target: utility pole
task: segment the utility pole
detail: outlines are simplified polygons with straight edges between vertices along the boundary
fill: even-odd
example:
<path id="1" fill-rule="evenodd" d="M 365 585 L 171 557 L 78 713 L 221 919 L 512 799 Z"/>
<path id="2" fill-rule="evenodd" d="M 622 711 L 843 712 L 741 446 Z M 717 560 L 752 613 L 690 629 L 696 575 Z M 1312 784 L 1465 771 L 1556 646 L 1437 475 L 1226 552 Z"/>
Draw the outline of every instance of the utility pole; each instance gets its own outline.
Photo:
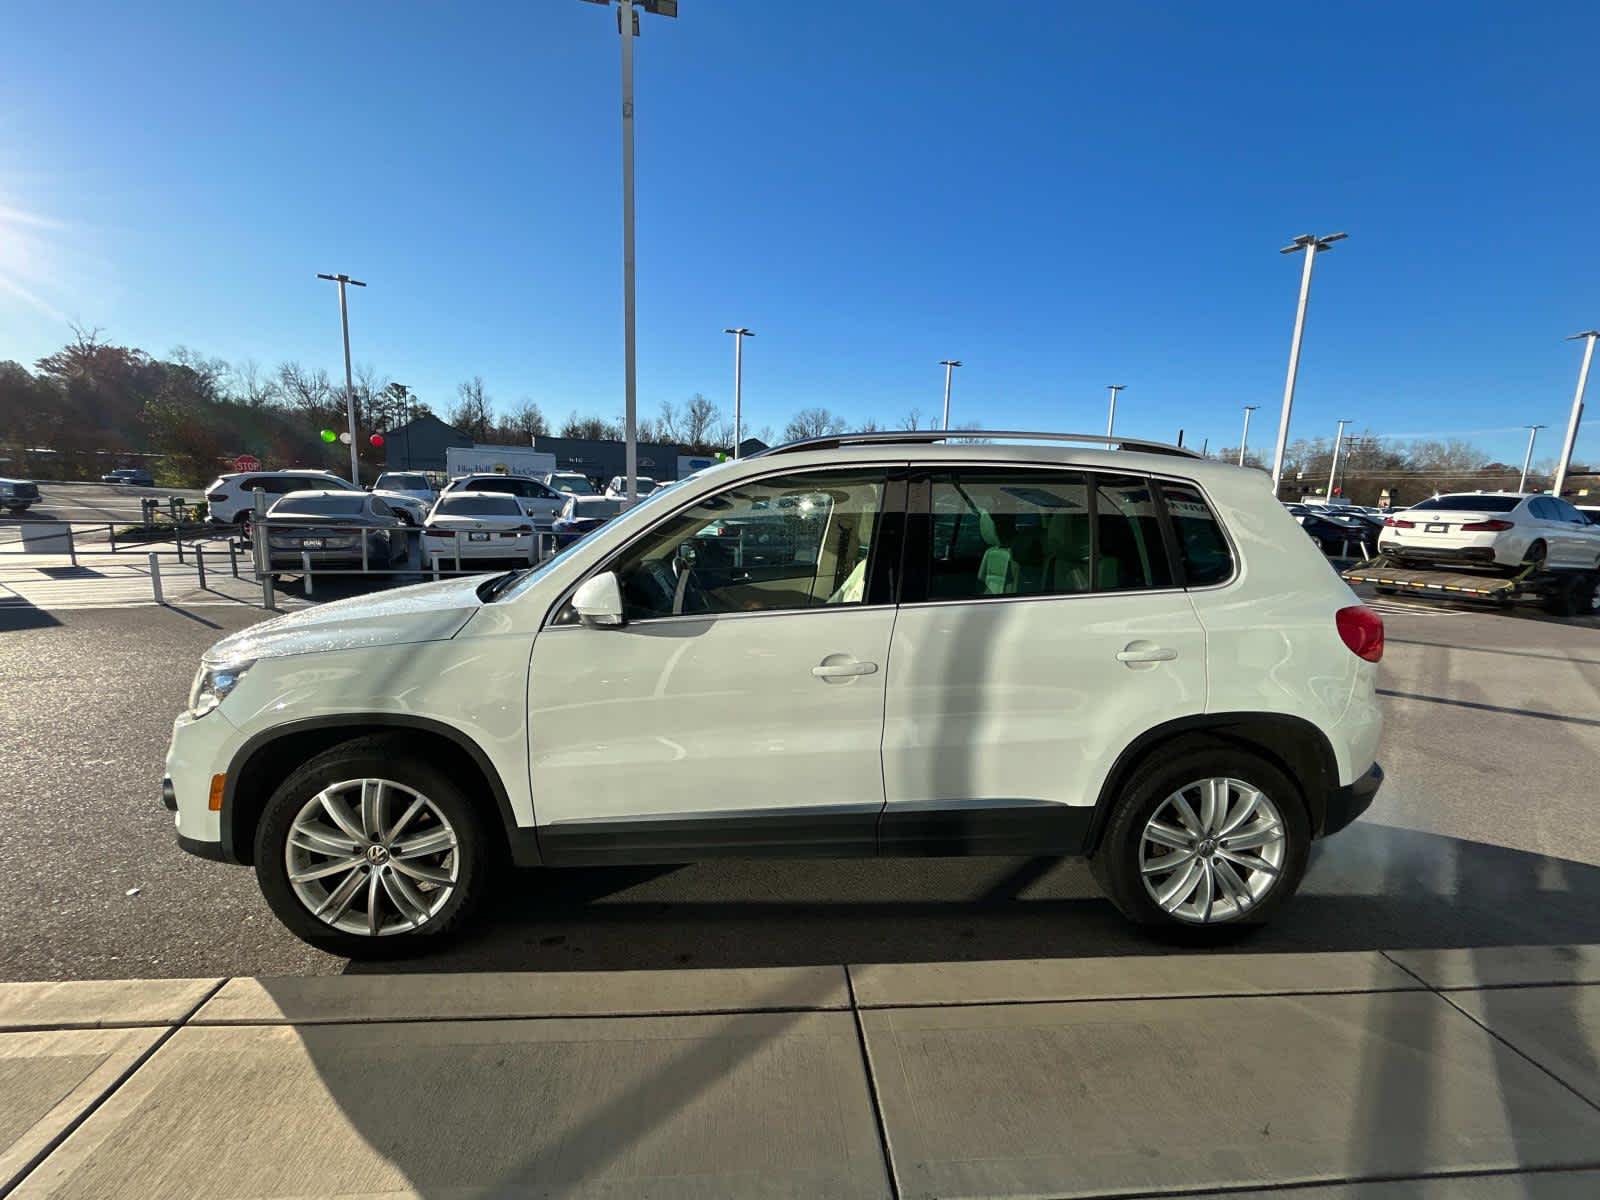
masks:
<path id="1" fill-rule="evenodd" d="M 950 426 L 950 410 L 952 377 L 953 369 L 960 367 L 964 364 L 959 360 L 941 360 L 941 365 L 945 367 L 942 429 L 949 430 Z"/>
<path id="2" fill-rule="evenodd" d="M 1527 426 L 1529 433 L 1529 437 L 1523 465 L 1519 482 L 1518 493 L 1526 492 L 1527 477 L 1529 473 L 1537 431 L 1547 427 L 1541 424 Z"/>
<path id="3" fill-rule="evenodd" d="M 1348 234 L 1342 232 L 1324 236 L 1302 235 L 1289 245 L 1280 249 L 1280 253 L 1289 254 L 1300 250 L 1304 255 L 1304 264 L 1279 427 L 1277 436 L 1272 473 L 1273 494 L 1276 499 L 1281 480 L 1293 401 L 1315 257 L 1330 248 L 1336 242 L 1347 238 Z"/>
<path id="4" fill-rule="evenodd" d="M 618 24 L 621 46 L 622 189 L 623 229 L 625 412 L 624 427 L 628 506 L 632 506 L 637 500 L 637 410 L 635 312 L 635 221 L 633 43 L 638 31 L 638 18 L 635 5 L 648 12 L 670 17 L 677 17 L 678 0 L 619 0 Z M 609 5 L 610 0 L 588 0 L 592 3 Z"/>
<path id="5" fill-rule="evenodd" d="M 330 274 L 318 273 L 317 278 L 337 283 L 342 330 L 346 381 L 347 429 L 350 441 L 350 480 L 356 487 L 360 485 L 358 449 L 358 436 L 353 385 L 346 293 L 346 286 L 364 287 L 368 285 L 343 274 Z"/>
<path id="6" fill-rule="evenodd" d="M 1552 494 L 1558 498 L 1562 495 L 1566 477 L 1569 469 L 1582 416 L 1586 386 L 1596 342 L 1600 337 L 1600 330 L 1591 330 L 1570 336 L 1567 340 L 1583 339 L 1586 343 L 1566 436 L 1552 486 Z"/>
<path id="7" fill-rule="evenodd" d="M 1339 419 L 1335 444 L 1333 452 L 1328 488 L 1326 493 L 1327 499 L 1331 502 L 1333 498 L 1340 451 L 1343 438 L 1343 432 L 1346 425 L 1350 423 L 1350 419 Z"/>
<path id="8" fill-rule="evenodd" d="M 740 455 L 742 390 L 742 342 L 745 337 L 755 335 L 747 328 L 740 327 L 724 329 L 725 333 L 733 335 L 735 340 L 735 380 L 733 414 L 733 458 L 738 459 Z"/>
<path id="9" fill-rule="evenodd" d="M 1246 449 L 1251 418 L 1251 414 L 1258 409 L 1259 405 L 1244 405 L 1244 422 L 1238 461 L 1239 466 L 1244 466 L 1246 459 Z"/>
<path id="10" fill-rule="evenodd" d="M 1111 438 L 1113 433 L 1118 394 L 1121 390 L 1125 389 L 1126 385 L 1108 385 L 1109 397 L 1109 405 L 1107 429 L 1106 437 Z"/>

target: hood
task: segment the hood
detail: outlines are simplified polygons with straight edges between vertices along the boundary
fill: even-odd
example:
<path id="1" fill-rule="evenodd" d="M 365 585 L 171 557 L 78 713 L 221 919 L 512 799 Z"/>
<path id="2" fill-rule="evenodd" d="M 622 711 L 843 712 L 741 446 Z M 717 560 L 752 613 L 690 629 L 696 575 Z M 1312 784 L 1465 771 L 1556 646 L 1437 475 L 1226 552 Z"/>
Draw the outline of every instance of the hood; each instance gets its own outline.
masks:
<path id="1" fill-rule="evenodd" d="M 270 620 L 224 638 L 205 652 L 204 662 L 211 664 L 329 651 L 447 640 L 455 635 L 481 606 L 476 590 L 483 580 L 483 576 L 442 580 L 333 602 Z"/>

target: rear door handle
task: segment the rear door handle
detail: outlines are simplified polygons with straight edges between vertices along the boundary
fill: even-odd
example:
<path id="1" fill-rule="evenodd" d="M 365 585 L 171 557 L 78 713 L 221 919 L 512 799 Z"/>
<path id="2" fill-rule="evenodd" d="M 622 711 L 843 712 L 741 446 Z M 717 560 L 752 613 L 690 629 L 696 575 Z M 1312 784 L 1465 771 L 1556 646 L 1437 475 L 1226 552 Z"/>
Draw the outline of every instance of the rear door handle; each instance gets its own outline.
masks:
<path id="1" fill-rule="evenodd" d="M 857 660 L 845 655 L 830 655 L 820 664 L 811 668 L 811 673 L 814 677 L 828 681 L 873 674 L 878 671 L 878 664 Z"/>
<path id="2" fill-rule="evenodd" d="M 1175 660 L 1178 656 L 1178 650 L 1166 647 L 1162 647 L 1146 641 L 1136 641 L 1130 643 L 1115 655 L 1118 661 L 1128 665 L 1149 664 Z"/>

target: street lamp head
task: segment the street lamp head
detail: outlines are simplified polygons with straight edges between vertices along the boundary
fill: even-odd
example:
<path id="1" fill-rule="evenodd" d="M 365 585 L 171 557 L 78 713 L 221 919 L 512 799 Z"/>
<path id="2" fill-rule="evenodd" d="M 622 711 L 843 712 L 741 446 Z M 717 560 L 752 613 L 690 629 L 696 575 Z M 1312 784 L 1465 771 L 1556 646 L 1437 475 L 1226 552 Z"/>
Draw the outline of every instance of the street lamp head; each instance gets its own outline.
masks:
<path id="1" fill-rule="evenodd" d="M 754 332 L 747 328 L 740 327 L 736 328 L 725 328 L 724 333 L 742 336 L 754 336 Z"/>
<path id="2" fill-rule="evenodd" d="M 1243 406 L 1245 412 L 1252 412 L 1258 410 L 1261 406 L 1252 404 Z"/>
<path id="3" fill-rule="evenodd" d="M 318 273 L 317 277 L 324 280 L 342 283 L 350 286 L 363 287 L 367 286 L 364 282 L 356 280 L 344 274 L 332 274 Z"/>
<path id="4" fill-rule="evenodd" d="M 943 365 L 947 367 L 960 367 L 964 365 L 961 360 L 941 360 L 940 365 Z"/>
<path id="5" fill-rule="evenodd" d="M 1125 389 L 1127 385 L 1107 385 L 1109 390 L 1113 392 L 1117 392 Z"/>
<path id="6" fill-rule="evenodd" d="M 1564 340 L 1579 340 L 1589 338 L 1600 338 L 1600 330 L 1592 330 L 1584 331 L 1570 336 Z"/>
<path id="7" fill-rule="evenodd" d="M 1345 231 L 1321 236 L 1310 234 L 1298 235 L 1291 244 L 1280 249 L 1280 254 L 1289 254 L 1304 250 L 1309 247 L 1314 247 L 1315 251 L 1319 253 L 1330 248 L 1333 243 L 1346 239 L 1349 235 Z"/>

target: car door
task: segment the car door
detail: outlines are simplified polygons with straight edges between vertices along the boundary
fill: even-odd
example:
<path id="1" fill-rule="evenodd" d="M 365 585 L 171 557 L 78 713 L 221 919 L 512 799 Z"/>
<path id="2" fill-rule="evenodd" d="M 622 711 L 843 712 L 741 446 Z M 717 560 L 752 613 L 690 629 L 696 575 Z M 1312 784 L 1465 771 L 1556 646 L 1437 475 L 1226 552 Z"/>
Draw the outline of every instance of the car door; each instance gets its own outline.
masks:
<path id="1" fill-rule="evenodd" d="M 1566 547 L 1563 559 L 1567 565 L 1578 568 L 1593 569 L 1600 564 L 1600 538 L 1596 537 L 1596 530 L 1583 513 L 1564 499 L 1550 497 L 1547 501 L 1560 528 L 1560 534 Z"/>
<path id="2" fill-rule="evenodd" d="M 1081 850 L 1101 780 L 1117 756 L 1142 732 L 1167 720 L 1203 712 L 1206 694 L 1206 638 L 1188 597 L 1175 578 L 1161 511 L 1148 479 L 1050 468 L 962 469 L 912 477 L 906 538 L 905 588 L 891 643 L 884 737 L 885 808 L 879 842 L 885 853 L 1055 853 Z"/>
<path id="3" fill-rule="evenodd" d="M 763 853 L 871 854 L 883 798 L 881 747 L 886 669 L 894 617 L 892 578 L 903 515 L 904 483 L 882 467 L 775 474 L 739 483 L 685 506 L 663 507 L 662 518 L 603 565 L 618 577 L 626 623 L 618 628 L 588 628 L 560 605 L 533 645 L 528 698 L 531 776 L 542 852 L 551 863 L 686 861 L 709 855 Z M 747 556 L 713 529 L 760 520 L 785 524 L 787 558 Z"/>

